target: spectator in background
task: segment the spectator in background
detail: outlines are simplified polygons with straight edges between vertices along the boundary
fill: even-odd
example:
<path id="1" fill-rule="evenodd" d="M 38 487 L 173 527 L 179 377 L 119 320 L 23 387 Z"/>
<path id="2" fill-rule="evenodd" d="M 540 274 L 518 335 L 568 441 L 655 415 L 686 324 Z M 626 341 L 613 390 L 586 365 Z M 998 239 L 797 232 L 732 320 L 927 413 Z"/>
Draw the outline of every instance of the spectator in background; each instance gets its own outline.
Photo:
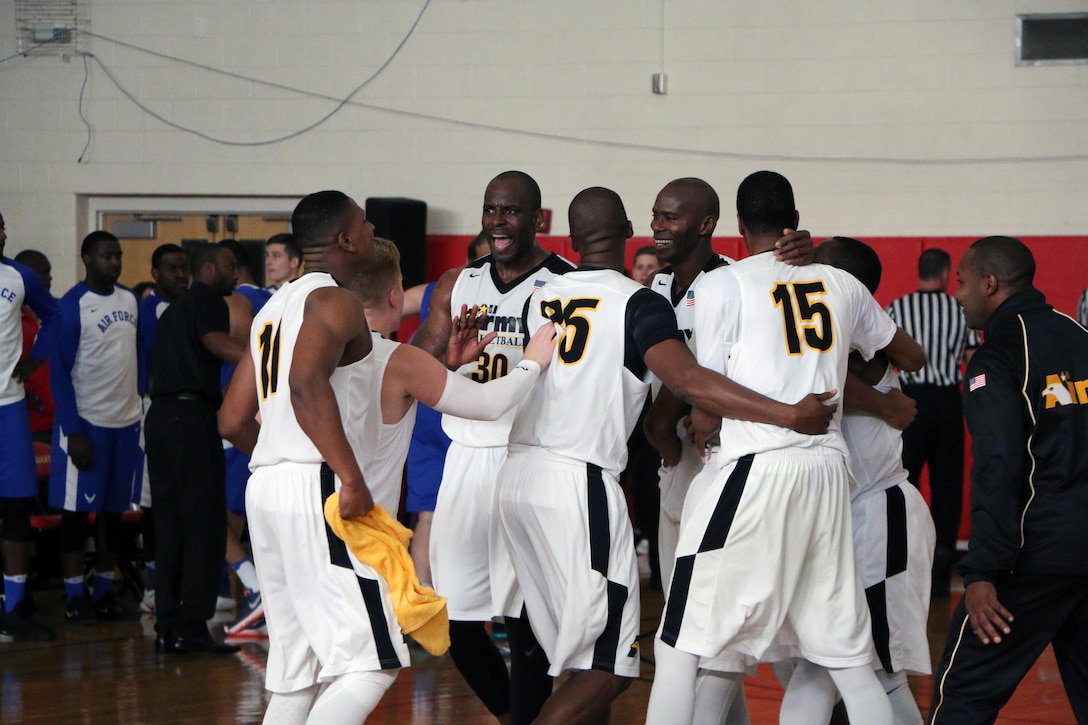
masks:
<path id="1" fill-rule="evenodd" d="M 267 289 L 274 291 L 299 276 L 301 264 L 301 251 L 292 233 L 279 233 L 269 238 L 266 243 L 266 253 L 265 264 Z"/>
<path id="2" fill-rule="evenodd" d="M 226 563 L 237 576 L 242 586 L 242 597 L 235 621 L 226 627 L 227 636 L 236 636 L 246 630 L 255 630 L 264 625 L 264 610 L 255 568 L 252 558 L 241 543 L 246 529 L 245 494 L 250 474 L 249 467 L 250 457 L 224 439 L 223 443 L 226 467 L 226 503 L 228 527 L 226 545 Z M 244 246 L 235 240 L 223 240 L 219 244 L 233 254 L 236 264 L 238 283 L 233 293 L 225 298 L 229 312 L 230 336 L 243 346 L 247 346 L 253 318 L 271 296 L 270 292 L 257 286 L 253 279 L 248 252 Z M 222 367 L 221 387 L 226 390 L 236 366 L 226 362 Z"/>
<path id="3" fill-rule="evenodd" d="M 148 468 L 156 510 L 155 519 L 159 576 L 157 594 L 156 649 L 161 652 L 188 652 L 233 653 L 238 647 L 217 642 L 210 635 L 206 623 L 215 613 L 217 584 L 224 557 L 227 531 L 224 454 L 215 416 L 222 399 L 220 383 L 221 361 L 237 363 L 247 348 L 229 335 L 229 312 L 223 297 L 231 294 L 237 281 L 234 255 L 219 245 L 198 245 L 189 263 L 194 283 L 187 292 L 161 315 L 153 349 L 150 388 L 152 403 L 147 415 Z"/>
<path id="4" fill-rule="evenodd" d="M 925 349 L 927 364 L 918 372 L 900 374 L 903 392 L 917 402 L 917 417 L 903 434 L 903 460 L 912 484 L 918 487 L 923 467 L 929 466 L 930 506 L 937 534 L 933 568 L 932 597 L 948 597 L 962 512 L 964 473 L 964 435 L 963 406 L 960 392 L 961 366 L 978 342 L 977 334 L 969 329 L 960 306 L 947 292 L 951 271 L 951 258 L 943 249 L 934 248 L 923 251 L 918 262 L 919 290 L 894 301 L 888 308 L 889 316 Z"/>
<path id="5" fill-rule="evenodd" d="M 3 559 L 4 605 L 0 612 L 0 641 L 22 640 L 45 641 L 54 639 L 55 632 L 33 620 L 25 595 L 31 539 L 30 516 L 37 491 L 37 479 L 27 406 L 24 402 L 23 383 L 45 359 L 60 321 L 58 308 L 47 288 L 30 268 L 2 256 L 6 240 L 4 219 L 0 216 L 0 318 L 0 424 L 3 432 L 0 436 L 0 516 L 4 520 L 0 549 Z M 21 361 L 23 342 L 20 319 L 24 304 L 30 306 L 41 323 L 41 329 L 29 352 Z"/>
<path id="6" fill-rule="evenodd" d="M 151 295 L 155 292 L 155 283 L 151 281 L 142 281 L 133 286 L 133 292 L 141 302 Z"/>
<path id="7" fill-rule="evenodd" d="M 631 278 L 637 282 L 645 286 L 649 286 L 653 278 L 662 267 L 658 259 L 655 245 L 647 245 L 636 250 L 632 265 Z"/>
<path id="8" fill-rule="evenodd" d="M 142 397 L 142 408 L 144 416 L 151 405 L 148 395 L 150 360 L 158 320 L 169 305 L 181 297 L 189 288 L 190 276 L 188 259 L 182 247 L 171 243 L 159 245 L 153 252 L 151 273 L 154 280 L 151 292 L 140 301 L 137 329 L 138 391 Z M 134 496 L 134 502 L 140 506 L 142 511 L 140 523 L 146 577 L 144 594 L 139 610 L 146 613 L 155 613 L 155 594 L 157 583 L 156 541 L 150 485 L 145 455 L 139 489 Z M 141 430 L 141 438 L 145 431 Z"/>
<path id="9" fill-rule="evenodd" d="M 33 441 L 49 445 L 51 439 L 55 410 L 55 406 L 49 382 L 49 368 L 47 359 L 43 361 L 23 383 L 29 412 L 31 436 Z M 35 272 L 47 292 L 51 291 L 51 264 L 44 254 L 36 250 L 23 250 L 14 257 L 15 261 L 26 266 Z M 23 338 L 22 359 L 26 359 L 36 341 L 40 327 L 40 320 L 30 305 L 24 305 L 22 312 L 22 326 Z"/>
<path id="10" fill-rule="evenodd" d="M 139 478 L 141 405 L 137 387 L 137 299 L 130 289 L 116 284 L 122 269 L 122 251 L 118 238 L 105 230 L 88 233 L 81 245 L 81 257 L 87 273 L 60 301 L 62 324 L 50 363 L 52 389 L 57 407 L 51 454 L 50 505 L 62 509 L 60 531 L 62 570 L 65 585 L 67 621 L 77 623 L 116 618 L 122 611 L 112 599 L 112 585 L 121 530 L 121 512 L 129 508 Z M 97 512 L 94 574 L 91 595 L 84 591 L 84 553 L 87 521 L 89 512 Z"/>

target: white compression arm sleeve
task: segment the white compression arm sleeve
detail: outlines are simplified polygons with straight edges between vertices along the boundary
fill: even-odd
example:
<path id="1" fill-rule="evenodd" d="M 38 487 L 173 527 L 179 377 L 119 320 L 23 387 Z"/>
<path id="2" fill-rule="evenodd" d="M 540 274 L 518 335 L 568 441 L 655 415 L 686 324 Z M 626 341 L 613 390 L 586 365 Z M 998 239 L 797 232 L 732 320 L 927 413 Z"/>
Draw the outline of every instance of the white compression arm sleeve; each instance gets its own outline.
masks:
<path id="1" fill-rule="evenodd" d="M 505 376 L 490 381 L 483 385 L 449 371 L 442 395 L 434 409 L 440 412 L 464 418 L 488 421 L 496 420 L 509 410 L 528 393 L 540 374 L 540 365 L 534 361 L 522 360 Z"/>

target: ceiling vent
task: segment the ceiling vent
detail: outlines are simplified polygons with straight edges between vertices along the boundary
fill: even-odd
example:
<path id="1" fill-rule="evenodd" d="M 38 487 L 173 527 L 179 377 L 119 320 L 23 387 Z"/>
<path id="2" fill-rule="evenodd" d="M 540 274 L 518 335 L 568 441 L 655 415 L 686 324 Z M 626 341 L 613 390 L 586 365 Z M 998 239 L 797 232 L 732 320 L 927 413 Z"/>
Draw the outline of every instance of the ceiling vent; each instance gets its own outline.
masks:
<path id="1" fill-rule="evenodd" d="M 1088 13 L 1066 13 L 1064 14 L 1031 14 L 1018 16 L 1017 65 L 1035 65 L 1080 64 L 1088 63 Z"/>

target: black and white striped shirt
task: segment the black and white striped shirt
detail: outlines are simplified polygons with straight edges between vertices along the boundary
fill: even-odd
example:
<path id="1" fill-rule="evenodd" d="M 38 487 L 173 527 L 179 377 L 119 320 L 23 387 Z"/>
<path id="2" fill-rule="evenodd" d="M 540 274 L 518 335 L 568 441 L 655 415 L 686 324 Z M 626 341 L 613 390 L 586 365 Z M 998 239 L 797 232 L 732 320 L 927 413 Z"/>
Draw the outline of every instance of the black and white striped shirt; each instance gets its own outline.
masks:
<path id="1" fill-rule="evenodd" d="M 1079 323 L 1088 329 L 1088 289 L 1085 289 L 1080 298 L 1078 305 L 1077 318 Z"/>
<path id="2" fill-rule="evenodd" d="M 953 297 L 942 291 L 918 291 L 893 301 L 887 311 L 896 323 L 921 344 L 926 353 L 927 363 L 920 371 L 913 373 L 899 373 L 902 384 L 930 384 L 942 386 L 958 385 L 962 379 L 961 364 L 966 348 L 979 346 L 978 333 L 969 329 L 960 306 Z"/>

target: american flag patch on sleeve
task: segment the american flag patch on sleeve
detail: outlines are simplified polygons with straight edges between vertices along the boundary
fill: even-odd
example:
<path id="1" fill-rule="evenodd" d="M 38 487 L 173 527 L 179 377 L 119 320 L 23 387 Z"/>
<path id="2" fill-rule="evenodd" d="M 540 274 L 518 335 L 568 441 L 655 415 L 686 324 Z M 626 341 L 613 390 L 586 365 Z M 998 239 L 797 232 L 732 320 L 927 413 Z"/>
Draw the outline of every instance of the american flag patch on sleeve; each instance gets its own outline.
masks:
<path id="1" fill-rule="evenodd" d="M 986 377 L 984 373 L 973 377 L 969 381 L 969 392 L 972 392 L 978 389 L 986 386 Z"/>
<path id="2" fill-rule="evenodd" d="M 538 279 L 534 279 L 533 285 L 531 291 L 531 293 L 535 292 L 539 290 L 545 286 L 546 281 Z"/>
<path id="3" fill-rule="evenodd" d="M 695 295 L 694 290 L 690 290 L 686 293 L 685 302 L 685 306 L 694 306 L 695 302 Z"/>

